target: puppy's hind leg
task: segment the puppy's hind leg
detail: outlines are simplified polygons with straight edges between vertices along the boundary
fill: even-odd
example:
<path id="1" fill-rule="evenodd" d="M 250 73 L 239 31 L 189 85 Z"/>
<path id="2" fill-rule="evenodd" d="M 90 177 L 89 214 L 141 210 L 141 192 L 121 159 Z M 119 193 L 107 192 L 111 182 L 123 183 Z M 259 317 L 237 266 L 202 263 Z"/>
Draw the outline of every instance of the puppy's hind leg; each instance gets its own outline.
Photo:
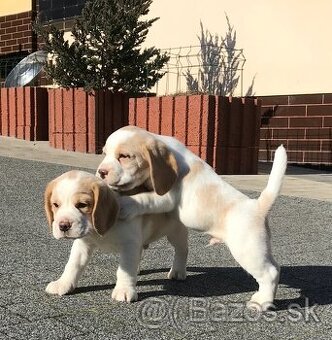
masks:
<path id="1" fill-rule="evenodd" d="M 188 252 L 188 231 L 186 227 L 182 224 L 178 222 L 177 223 L 173 222 L 175 223 L 171 231 L 167 236 L 168 240 L 172 245 L 174 247 L 175 253 L 172 267 L 169 272 L 167 276 L 169 279 L 182 280 L 186 280 L 186 268 Z"/>
<path id="2" fill-rule="evenodd" d="M 248 273 L 252 275 L 259 285 L 259 289 L 251 298 L 248 304 L 248 307 L 253 308 L 257 308 L 263 311 L 268 309 L 273 306 L 273 300 L 274 300 L 279 280 L 280 267 L 273 258 L 271 252 L 270 239 L 268 230 L 268 226 L 264 226 L 264 221 L 259 222 L 260 225 L 249 225 L 243 220 L 236 224 L 232 223 L 232 234 L 227 236 L 226 243 L 235 259 Z M 242 225 L 238 223 L 242 221 Z"/>

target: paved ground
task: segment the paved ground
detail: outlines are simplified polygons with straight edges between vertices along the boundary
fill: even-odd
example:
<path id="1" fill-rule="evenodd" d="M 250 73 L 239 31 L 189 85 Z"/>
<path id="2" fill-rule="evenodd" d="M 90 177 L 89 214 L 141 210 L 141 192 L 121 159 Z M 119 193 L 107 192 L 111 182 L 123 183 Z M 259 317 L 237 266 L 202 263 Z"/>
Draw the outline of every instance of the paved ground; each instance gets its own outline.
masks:
<path id="1" fill-rule="evenodd" d="M 281 280 L 276 301 L 276 311 L 261 315 L 251 314 L 244 308 L 244 304 L 256 288 L 256 284 L 235 262 L 224 245 L 206 247 L 208 240 L 204 235 L 192 232 L 190 236 L 190 247 L 188 279 L 181 283 L 169 281 L 164 277 L 172 261 L 172 250 L 164 240 L 154 244 L 146 251 L 141 267 L 138 286 L 139 301 L 132 304 L 115 303 L 111 299 L 111 291 L 114 286 L 117 257 L 112 255 L 96 254 L 90 264 L 75 293 L 61 298 L 49 296 L 43 291 L 48 282 L 58 277 L 66 263 L 71 245 L 71 241 L 57 241 L 48 234 L 43 209 L 43 191 L 47 182 L 56 176 L 72 168 L 71 166 L 0 156 L 0 335 L 0 339 L 203 339 L 332 339 L 332 220 L 330 176 L 313 173 L 305 176 L 310 190 L 323 183 L 326 199 L 280 196 L 271 213 L 270 221 L 273 238 L 273 249 L 276 259 L 282 265 Z M 248 190 L 250 197 L 258 196 L 249 183 L 264 187 L 264 175 L 249 181 L 248 176 L 228 177 L 236 185 Z M 65 155 L 54 161 L 45 145 L 46 155 L 39 151 L 39 157 L 55 163 L 65 163 Z M 11 151 L 0 138 L 0 155 L 9 150 L 9 156 L 18 157 L 16 149 Z M 304 195 L 298 187 L 302 186 L 301 178 L 295 174 L 290 176 L 299 195 Z M 87 166 L 82 164 L 87 156 L 70 156 L 76 166 Z M 22 147 L 20 158 L 33 158 L 32 152 Z M 97 162 L 98 156 L 91 156 L 88 166 L 93 173 L 91 161 Z M 283 192 L 288 194 L 287 180 Z"/>

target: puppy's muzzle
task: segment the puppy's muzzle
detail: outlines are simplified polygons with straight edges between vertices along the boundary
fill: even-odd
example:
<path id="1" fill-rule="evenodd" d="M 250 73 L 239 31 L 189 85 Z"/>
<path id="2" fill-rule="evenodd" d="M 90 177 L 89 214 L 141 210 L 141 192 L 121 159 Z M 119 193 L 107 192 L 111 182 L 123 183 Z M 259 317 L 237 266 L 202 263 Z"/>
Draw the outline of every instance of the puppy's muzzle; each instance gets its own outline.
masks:
<path id="1" fill-rule="evenodd" d="M 59 226 L 60 231 L 64 232 L 68 231 L 71 227 L 72 224 L 68 221 L 60 221 Z"/>
<path id="2" fill-rule="evenodd" d="M 98 169 L 98 172 L 101 179 L 105 179 L 105 178 L 108 174 L 108 170 L 104 169 Z"/>

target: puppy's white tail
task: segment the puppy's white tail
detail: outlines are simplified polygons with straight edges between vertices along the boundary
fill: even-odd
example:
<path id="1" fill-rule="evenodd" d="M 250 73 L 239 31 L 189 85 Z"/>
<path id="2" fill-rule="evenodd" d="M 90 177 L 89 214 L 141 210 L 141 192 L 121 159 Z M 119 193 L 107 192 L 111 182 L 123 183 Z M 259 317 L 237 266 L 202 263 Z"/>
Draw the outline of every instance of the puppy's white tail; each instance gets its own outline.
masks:
<path id="1" fill-rule="evenodd" d="M 258 204 L 260 212 L 265 216 L 271 208 L 280 191 L 283 177 L 285 173 L 287 165 L 287 156 L 285 148 L 281 144 L 278 148 L 275 153 L 274 160 L 271 172 L 268 181 L 267 185 L 260 195 L 258 199 Z"/>

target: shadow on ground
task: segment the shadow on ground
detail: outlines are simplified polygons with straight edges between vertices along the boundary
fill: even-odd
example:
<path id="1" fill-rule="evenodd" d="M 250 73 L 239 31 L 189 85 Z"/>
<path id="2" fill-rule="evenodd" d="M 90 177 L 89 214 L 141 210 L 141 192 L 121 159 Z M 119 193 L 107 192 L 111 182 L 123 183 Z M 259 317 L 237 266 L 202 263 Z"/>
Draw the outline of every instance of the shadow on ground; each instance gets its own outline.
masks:
<path id="1" fill-rule="evenodd" d="M 253 292 L 257 289 L 257 285 L 253 278 L 251 277 L 239 267 L 230 267 L 226 268 L 218 267 L 188 267 L 188 276 L 186 280 L 182 282 L 164 279 L 156 279 L 150 280 L 144 277 L 151 274 L 166 272 L 170 269 L 164 268 L 140 271 L 138 286 L 154 286 L 161 285 L 164 289 L 139 293 L 139 300 L 143 300 L 150 297 L 165 296 L 169 295 L 173 296 L 194 297 L 216 297 L 225 295 L 249 292 Z M 275 301 L 276 309 L 281 310 L 287 309 L 290 304 L 294 303 L 301 307 L 307 307 L 313 305 L 327 305 L 332 304 L 332 266 L 283 266 L 281 270 L 280 284 L 296 289 L 300 291 L 300 297 L 293 299 L 278 299 Z M 72 294 L 80 294 L 93 291 L 99 291 L 110 290 L 114 288 L 114 284 L 102 285 L 82 287 L 76 289 Z"/>

